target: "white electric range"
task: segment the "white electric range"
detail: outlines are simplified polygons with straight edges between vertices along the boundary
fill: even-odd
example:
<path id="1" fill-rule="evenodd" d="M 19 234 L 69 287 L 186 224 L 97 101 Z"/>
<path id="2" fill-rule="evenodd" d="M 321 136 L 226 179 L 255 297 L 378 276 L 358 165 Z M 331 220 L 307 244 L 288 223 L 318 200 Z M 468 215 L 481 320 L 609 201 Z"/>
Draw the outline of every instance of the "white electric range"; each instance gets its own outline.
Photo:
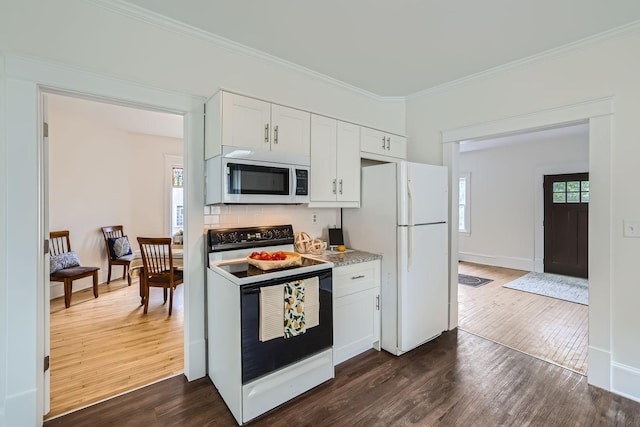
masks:
<path id="1" fill-rule="evenodd" d="M 248 263 L 245 258 L 255 251 L 293 251 L 294 235 L 292 225 L 208 230 L 207 234 L 209 266 L 207 274 L 208 373 L 239 425 L 245 423 L 285 402 L 334 377 L 332 349 L 333 341 L 332 306 L 332 263 L 302 256 L 302 265 L 277 270 L 263 271 Z M 288 338 L 282 337 L 263 341 L 259 339 L 261 294 L 265 288 L 293 281 L 317 278 L 319 285 L 319 324 L 300 335 Z"/>

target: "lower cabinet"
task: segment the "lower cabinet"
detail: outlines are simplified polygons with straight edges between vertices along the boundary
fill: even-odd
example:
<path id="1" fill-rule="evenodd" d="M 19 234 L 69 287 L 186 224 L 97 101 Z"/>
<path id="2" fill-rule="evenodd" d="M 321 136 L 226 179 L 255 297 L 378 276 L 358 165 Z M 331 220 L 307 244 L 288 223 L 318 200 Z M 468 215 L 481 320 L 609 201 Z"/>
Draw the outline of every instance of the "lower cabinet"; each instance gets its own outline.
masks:
<path id="1" fill-rule="evenodd" d="M 379 306 L 380 284 L 380 260 L 374 260 L 335 268 L 333 272 L 333 332 L 334 336 L 333 353 L 334 366 L 371 348 L 380 350 L 380 313 Z"/>

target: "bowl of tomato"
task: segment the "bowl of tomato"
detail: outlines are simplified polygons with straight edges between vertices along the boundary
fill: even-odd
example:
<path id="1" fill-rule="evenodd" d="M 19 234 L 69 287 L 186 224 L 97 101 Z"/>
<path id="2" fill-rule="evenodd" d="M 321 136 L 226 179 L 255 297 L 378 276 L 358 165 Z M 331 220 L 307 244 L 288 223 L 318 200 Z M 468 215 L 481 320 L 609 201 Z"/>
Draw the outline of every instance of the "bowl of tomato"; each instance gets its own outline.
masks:
<path id="1" fill-rule="evenodd" d="M 247 257 L 247 262 L 252 265 L 262 270 L 269 270 L 300 265 L 302 264 L 302 259 L 300 254 L 294 252 L 282 251 L 268 252 L 263 251 L 259 252 L 254 252 Z"/>

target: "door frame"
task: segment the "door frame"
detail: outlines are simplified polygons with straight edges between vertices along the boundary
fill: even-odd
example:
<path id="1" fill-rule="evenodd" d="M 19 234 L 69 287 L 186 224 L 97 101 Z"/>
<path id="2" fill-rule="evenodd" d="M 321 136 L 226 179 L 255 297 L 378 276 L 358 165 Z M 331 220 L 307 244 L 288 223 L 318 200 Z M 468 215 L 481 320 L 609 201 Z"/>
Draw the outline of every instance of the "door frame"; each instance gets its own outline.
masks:
<path id="1" fill-rule="evenodd" d="M 40 147 L 42 115 L 39 101 L 42 93 L 51 92 L 184 115 L 185 201 L 185 302 L 184 342 L 185 362 L 184 373 L 189 381 L 206 375 L 206 362 L 204 290 L 204 181 L 204 98 L 160 89 L 40 60 L 7 54 L 3 58 L 5 74 L 0 76 L 4 83 L 6 99 L 5 122 L 6 152 L 8 156 L 6 176 L 11 176 L 12 183 L 21 182 L 21 185 L 6 186 L 6 220 L 13 225 L 6 230 L 6 247 L 13 249 L 7 252 L 6 291 L 6 339 L 0 342 L 0 354 L 7 356 L 2 366 L 11 366 L 11 373 L 0 370 L 5 382 L 5 421 L 12 425 L 30 424 L 40 425 L 45 415 L 43 361 L 46 331 L 43 317 L 46 303 L 42 289 L 48 282 L 44 277 L 44 259 L 42 247 L 46 237 L 44 228 L 45 220 L 39 210 L 42 193 L 42 172 Z"/>
<path id="2" fill-rule="evenodd" d="M 450 190 L 449 194 L 450 200 L 449 220 L 450 228 L 450 309 L 449 328 L 454 329 L 458 324 L 458 298 L 457 285 L 452 279 L 458 275 L 458 244 L 457 233 L 458 215 L 457 206 L 458 200 L 459 146 L 461 141 L 538 130 L 549 127 L 567 125 L 589 121 L 589 155 L 590 191 L 594 196 L 590 204 L 589 229 L 589 251 L 590 285 L 588 369 L 587 375 L 588 383 L 607 390 L 611 390 L 612 346 L 610 335 L 611 321 L 610 293 L 612 277 L 611 238 L 613 228 L 611 209 L 611 151 L 614 116 L 614 97 L 604 97 L 532 112 L 503 119 L 442 131 L 443 155 L 443 164 L 449 167 Z"/>

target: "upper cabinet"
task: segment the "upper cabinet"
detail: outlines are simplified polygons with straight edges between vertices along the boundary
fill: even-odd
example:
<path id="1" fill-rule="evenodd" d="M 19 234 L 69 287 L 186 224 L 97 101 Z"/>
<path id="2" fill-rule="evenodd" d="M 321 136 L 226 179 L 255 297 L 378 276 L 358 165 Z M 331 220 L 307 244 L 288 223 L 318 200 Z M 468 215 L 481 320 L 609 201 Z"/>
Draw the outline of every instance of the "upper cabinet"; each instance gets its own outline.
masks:
<path id="1" fill-rule="evenodd" d="M 226 92 L 222 92 L 222 145 L 256 149 L 257 150 L 270 150 L 271 134 L 271 104 L 267 102 Z"/>
<path id="2" fill-rule="evenodd" d="M 361 157 L 366 158 L 384 161 L 406 159 L 407 147 L 406 138 L 401 136 L 396 135 L 365 127 L 361 127 Z M 389 157 L 394 158 L 389 160 Z"/>
<path id="3" fill-rule="evenodd" d="M 311 114 L 311 148 L 310 205 L 318 207 L 359 207 L 360 201 L 360 126 L 327 117 Z"/>
<path id="4" fill-rule="evenodd" d="M 227 92 L 221 91 L 206 103 L 205 130 L 205 160 L 220 154 L 223 146 L 231 146 L 257 150 L 262 150 L 308 156 L 310 148 L 310 113 L 305 111 L 279 105 L 256 99 Z"/>

